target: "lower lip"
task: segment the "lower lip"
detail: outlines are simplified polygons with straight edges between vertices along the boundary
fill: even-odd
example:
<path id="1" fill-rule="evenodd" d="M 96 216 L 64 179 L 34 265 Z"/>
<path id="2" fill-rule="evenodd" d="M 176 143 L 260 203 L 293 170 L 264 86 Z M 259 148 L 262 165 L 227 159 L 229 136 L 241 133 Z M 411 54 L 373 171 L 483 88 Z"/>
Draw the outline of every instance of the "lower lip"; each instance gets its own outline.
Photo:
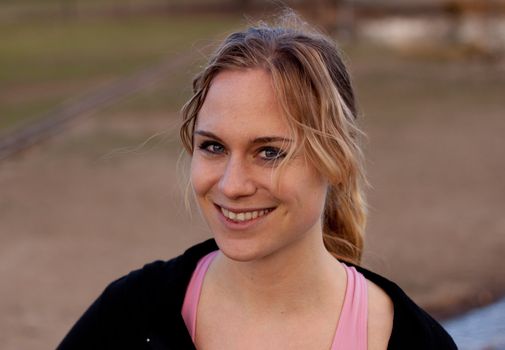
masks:
<path id="1" fill-rule="evenodd" d="M 259 216 L 256 218 L 244 221 L 234 221 L 226 217 L 222 212 L 220 207 L 216 206 L 217 211 L 218 209 L 218 214 L 219 218 L 224 225 L 228 228 L 234 230 L 243 230 L 248 229 L 259 224 L 260 223 L 276 209 L 270 211 L 262 216 Z"/>

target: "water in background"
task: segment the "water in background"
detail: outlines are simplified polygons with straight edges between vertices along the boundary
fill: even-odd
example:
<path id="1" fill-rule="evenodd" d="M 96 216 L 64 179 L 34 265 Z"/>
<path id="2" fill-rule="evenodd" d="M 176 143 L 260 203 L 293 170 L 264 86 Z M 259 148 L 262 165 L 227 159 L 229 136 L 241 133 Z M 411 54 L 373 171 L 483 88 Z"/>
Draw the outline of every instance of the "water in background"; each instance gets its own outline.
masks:
<path id="1" fill-rule="evenodd" d="M 460 350 L 505 350 L 505 298 L 495 303 L 479 309 L 473 310 L 459 317 L 447 321 L 443 323 L 444 327 L 451 335 L 457 344 Z"/>

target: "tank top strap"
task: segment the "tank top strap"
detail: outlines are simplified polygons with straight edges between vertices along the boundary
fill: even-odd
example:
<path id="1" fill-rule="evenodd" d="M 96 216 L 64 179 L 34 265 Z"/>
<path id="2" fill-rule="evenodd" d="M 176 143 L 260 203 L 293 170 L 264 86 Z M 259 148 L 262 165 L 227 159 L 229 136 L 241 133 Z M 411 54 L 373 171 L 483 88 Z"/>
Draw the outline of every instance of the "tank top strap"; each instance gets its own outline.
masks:
<path id="1" fill-rule="evenodd" d="M 197 308 L 205 275 L 212 261 L 219 251 L 217 250 L 206 255 L 199 260 L 188 285 L 183 303 L 181 314 L 193 341 L 195 341 L 196 324 Z"/>
<path id="2" fill-rule="evenodd" d="M 367 350 L 367 339 L 368 299 L 367 282 L 364 276 L 353 267 L 342 264 L 346 270 L 347 276 L 347 285 L 342 309 L 335 334 L 331 348 L 331 350 L 346 350 L 350 349 L 357 350 Z"/>

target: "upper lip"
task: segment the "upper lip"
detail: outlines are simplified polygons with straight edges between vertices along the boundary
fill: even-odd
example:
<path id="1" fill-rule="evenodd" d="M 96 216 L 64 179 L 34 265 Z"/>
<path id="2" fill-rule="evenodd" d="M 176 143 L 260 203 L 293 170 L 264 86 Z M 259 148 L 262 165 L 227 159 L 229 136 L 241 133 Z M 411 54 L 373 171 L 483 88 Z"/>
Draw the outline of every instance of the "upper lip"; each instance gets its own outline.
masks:
<path id="1" fill-rule="evenodd" d="M 220 208 L 222 208 L 232 212 L 237 213 L 249 212 L 265 210 L 273 209 L 276 207 L 266 207 L 248 208 L 233 208 L 224 206 L 219 204 L 214 204 Z"/>

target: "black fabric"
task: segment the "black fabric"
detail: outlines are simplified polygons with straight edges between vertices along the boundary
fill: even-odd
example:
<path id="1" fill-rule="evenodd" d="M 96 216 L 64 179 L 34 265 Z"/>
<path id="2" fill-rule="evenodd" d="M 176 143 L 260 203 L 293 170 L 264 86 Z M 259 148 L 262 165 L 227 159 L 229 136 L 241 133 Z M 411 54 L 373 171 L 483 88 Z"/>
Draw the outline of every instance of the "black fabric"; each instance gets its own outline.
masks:
<path id="1" fill-rule="evenodd" d="M 208 253 L 218 248 L 214 240 L 208 240 L 189 249 L 182 255 L 171 260 L 153 262 L 111 283 L 72 328 L 57 349 L 61 350 L 80 349 L 149 349 L 162 350 L 173 349 L 188 350 L 195 349 L 181 315 L 182 304 L 188 283 L 199 259 Z M 388 349 L 438 349 L 443 350 L 458 349 L 451 338 L 437 322 L 421 309 L 394 283 L 374 273 L 360 267 L 356 267 L 364 276 L 382 288 L 394 302 L 394 317 L 392 334 L 389 343 Z"/>

